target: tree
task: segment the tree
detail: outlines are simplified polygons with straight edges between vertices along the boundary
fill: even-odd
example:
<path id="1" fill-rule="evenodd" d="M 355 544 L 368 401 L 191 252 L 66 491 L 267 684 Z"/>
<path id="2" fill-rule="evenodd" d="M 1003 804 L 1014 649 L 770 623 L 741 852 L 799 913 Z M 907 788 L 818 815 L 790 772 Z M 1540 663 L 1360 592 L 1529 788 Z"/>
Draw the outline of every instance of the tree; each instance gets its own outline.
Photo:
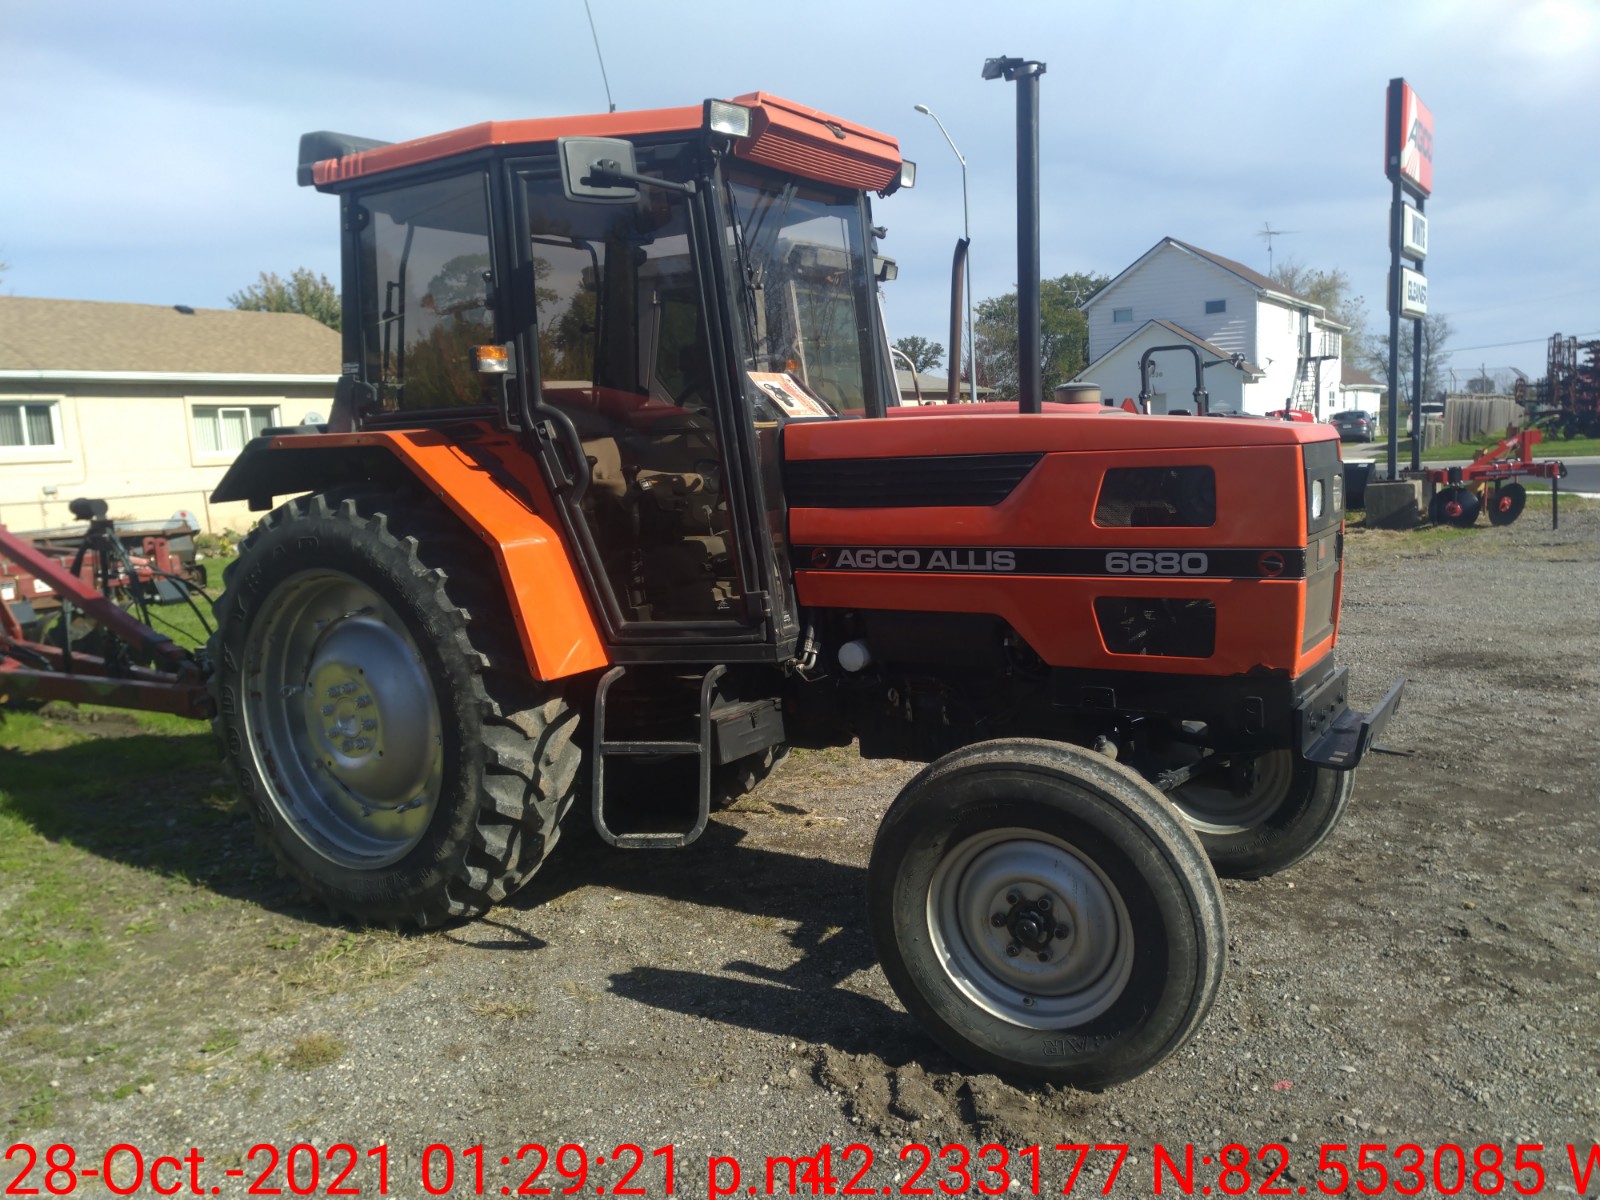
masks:
<path id="1" fill-rule="evenodd" d="M 1441 395 L 1444 389 L 1441 377 L 1444 363 L 1448 358 L 1447 344 L 1454 330 L 1443 313 L 1429 313 L 1422 320 L 1422 400 L 1429 400 Z M 1398 391 L 1401 405 L 1409 405 L 1413 375 L 1412 352 L 1414 339 L 1410 319 L 1404 319 L 1400 327 Z M 1380 381 L 1388 383 L 1389 336 L 1385 333 L 1376 338 L 1368 363 L 1368 369 Z"/>
<path id="2" fill-rule="evenodd" d="M 1350 328 L 1343 336 L 1342 362 L 1358 368 L 1370 359 L 1372 352 L 1367 324 L 1369 320 L 1364 298 L 1352 295 L 1350 279 L 1341 268 L 1325 271 L 1308 268 L 1291 258 L 1283 261 L 1273 271 L 1271 277 L 1283 290 L 1322 306 L 1330 319 Z"/>
<path id="3" fill-rule="evenodd" d="M 1040 302 L 1041 348 L 1041 382 L 1046 395 L 1058 384 L 1073 378 L 1087 363 L 1087 322 L 1080 306 L 1108 283 L 1110 278 L 1100 273 L 1070 273 L 1041 281 Z M 1018 310 L 1016 292 L 980 301 L 976 310 L 974 337 L 979 385 L 993 388 L 999 397 L 1014 398 L 1018 395 Z"/>
<path id="4" fill-rule="evenodd" d="M 236 309 L 249 311 L 302 313 L 337 331 L 341 329 L 341 312 L 339 292 L 327 278 L 306 268 L 297 268 L 286 282 L 273 273 L 262 272 L 258 282 L 229 297 L 229 303 Z"/>
<path id="5" fill-rule="evenodd" d="M 913 335 L 896 339 L 894 347 L 906 355 L 911 361 L 916 372 L 921 373 L 929 371 L 940 366 L 944 359 L 945 351 L 941 343 L 931 342 L 919 336 Z"/>

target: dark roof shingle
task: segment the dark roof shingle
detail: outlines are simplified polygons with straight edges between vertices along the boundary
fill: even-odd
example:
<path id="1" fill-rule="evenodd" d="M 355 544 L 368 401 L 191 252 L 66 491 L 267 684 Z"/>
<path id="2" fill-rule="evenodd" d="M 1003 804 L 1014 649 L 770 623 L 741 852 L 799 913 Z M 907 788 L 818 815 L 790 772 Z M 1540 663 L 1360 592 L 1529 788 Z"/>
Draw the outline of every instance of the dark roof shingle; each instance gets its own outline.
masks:
<path id="1" fill-rule="evenodd" d="M 25 371 L 143 372 L 161 374 L 217 374 L 338 376 L 341 368 L 340 334 L 303 314 L 200 309 L 185 314 L 173 306 L 0 296 L 0 370 Z"/>

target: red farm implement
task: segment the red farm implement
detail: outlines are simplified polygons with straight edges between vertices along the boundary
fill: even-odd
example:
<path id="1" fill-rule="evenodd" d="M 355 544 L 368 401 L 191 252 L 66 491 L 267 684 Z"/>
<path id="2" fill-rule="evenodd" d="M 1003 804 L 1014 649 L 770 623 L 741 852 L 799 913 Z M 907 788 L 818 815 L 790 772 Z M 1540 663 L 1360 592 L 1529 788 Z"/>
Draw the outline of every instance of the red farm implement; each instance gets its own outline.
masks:
<path id="1" fill-rule="evenodd" d="M 1532 450 L 1544 437 L 1536 427 L 1512 433 L 1478 454 L 1467 466 L 1426 469 L 1421 473 L 1433 491 L 1428 512 L 1433 523 L 1469 527 L 1476 523 L 1480 511 L 1486 511 L 1491 525 L 1508 525 L 1517 520 L 1526 506 L 1527 492 L 1519 477 L 1550 479 L 1552 499 L 1552 527 L 1558 525 L 1559 481 L 1566 473 L 1566 466 L 1558 460 L 1534 461 Z"/>
<path id="2" fill-rule="evenodd" d="M 168 531 L 134 537 L 144 555 L 129 552 L 127 529 L 119 532 L 101 500 L 74 500 L 71 513 L 89 525 L 82 535 L 33 538 L 0 530 L 0 698 L 16 701 L 62 700 L 167 712 L 200 719 L 212 715 L 202 667 L 195 655 L 134 617 L 130 607 L 146 614 L 149 604 L 186 600 L 195 575 L 170 555 Z"/>

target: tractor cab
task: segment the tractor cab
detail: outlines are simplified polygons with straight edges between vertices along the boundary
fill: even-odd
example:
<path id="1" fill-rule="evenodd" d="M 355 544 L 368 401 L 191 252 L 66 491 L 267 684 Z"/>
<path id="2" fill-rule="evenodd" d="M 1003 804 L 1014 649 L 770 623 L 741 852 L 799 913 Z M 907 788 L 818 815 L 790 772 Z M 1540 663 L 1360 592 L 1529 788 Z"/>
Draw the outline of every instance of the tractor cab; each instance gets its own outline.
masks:
<path id="1" fill-rule="evenodd" d="M 344 235 L 345 369 L 330 429 L 333 434 L 461 427 L 465 422 L 516 436 L 538 464 L 586 583 L 593 615 L 616 660 L 654 658 L 781 661 L 793 655 L 799 627 L 783 542 L 778 440 L 784 423 L 883 413 L 894 392 L 875 295 L 874 246 L 867 192 L 892 193 L 913 177 L 892 139 L 791 102 L 758 93 L 690 108 L 556 120 L 492 123 L 397 146 L 323 133 L 302 139 L 301 181 L 341 196 Z M 250 489 L 238 471 L 223 488 Z"/>

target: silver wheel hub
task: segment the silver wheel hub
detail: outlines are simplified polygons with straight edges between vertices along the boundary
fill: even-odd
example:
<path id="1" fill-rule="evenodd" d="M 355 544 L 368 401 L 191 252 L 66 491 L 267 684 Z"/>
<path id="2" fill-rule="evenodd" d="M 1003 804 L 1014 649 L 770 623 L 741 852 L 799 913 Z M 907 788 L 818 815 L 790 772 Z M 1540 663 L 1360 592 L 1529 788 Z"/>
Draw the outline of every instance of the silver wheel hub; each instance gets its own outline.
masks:
<path id="1" fill-rule="evenodd" d="M 1066 841 L 1031 829 L 997 829 L 968 838 L 946 854 L 931 878 L 928 902 L 929 927 L 939 958 L 953 984 L 975 1003 L 993 1015 L 1028 1028 L 1053 1029 L 1087 1022 L 1110 1007 L 1121 993 L 1132 969 L 1133 929 L 1122 898 L 1103 872 Z"/>
<path id="2" fill-rule="evenodd" d="M 311 848 L 341 866 L 369 869 L 389 865 L 405 855 L 423 837 L 437 807 L 443 771 L 442 728 L 435 690 L 413 638 L 394 609 L 364 584 L 340 572 L 320 571 L 298 574 L 278 585 L 264 602 L 246 643 L 244 718 L 252 753 L 273 804 L 292 830 Z"/>
<path id="3" fill-rule="evenodd" d="M 1282 804 L 1293 783 L 1294 762 L 1291 750 L 1280 750 L 1261 754 L 1253 761 L 1249 786 L 1242 788 L 1229 787 L 1219 773 L 1199 778 L 1174 790 L 1169 796 L 1192 828 L 1209 834 L 1224 835 L 1248 832 L 1270 819 Z"/>

